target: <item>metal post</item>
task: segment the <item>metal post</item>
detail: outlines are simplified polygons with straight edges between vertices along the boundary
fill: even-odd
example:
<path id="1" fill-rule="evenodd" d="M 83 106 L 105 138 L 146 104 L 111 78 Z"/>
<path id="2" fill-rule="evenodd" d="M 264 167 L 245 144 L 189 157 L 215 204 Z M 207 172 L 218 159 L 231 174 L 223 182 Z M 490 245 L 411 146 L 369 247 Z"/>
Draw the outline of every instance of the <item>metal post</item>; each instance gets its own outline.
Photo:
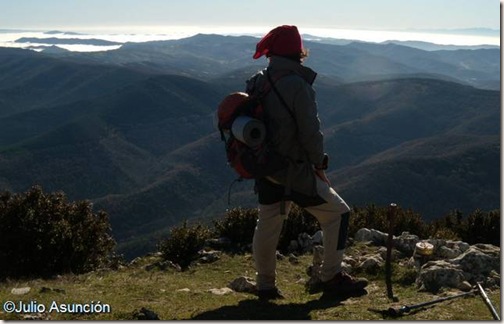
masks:
<path id="1" fill-rule="evenodd" d="M 393 243 L 393 236 L 395 216 L 397 208 L 397 206 L 395 203 L 391 203 L 388 210 L 389 230 L 387 242 L 386 265 L 385 263 L 386 279 L 387 295 L 389 299 L 395 300 L 398 298 L 394 298 L 392 287 L 392 282 L 391 278 L 392 274 L 391 259 Z"/>
<path id="2" fill-rule="evenodd" d="M 492 304 L 486 293 L 480 284 L 481 283 L 477 283 L 477 285 L 479 292 L 482 297 L 483 300 L 487 306 L 491 313 L 494 319 L 500 321 L 500 318 Z"/>

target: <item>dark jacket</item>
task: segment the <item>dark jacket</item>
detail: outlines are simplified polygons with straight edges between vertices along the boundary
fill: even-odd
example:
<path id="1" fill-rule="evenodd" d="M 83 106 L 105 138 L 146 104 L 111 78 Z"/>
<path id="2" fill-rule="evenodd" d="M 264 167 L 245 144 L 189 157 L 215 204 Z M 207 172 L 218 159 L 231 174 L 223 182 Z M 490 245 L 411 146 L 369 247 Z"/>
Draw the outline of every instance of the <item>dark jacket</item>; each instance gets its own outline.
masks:
<path id="1" fill-rule="evenodd" d="M 312 85 L 317 75 L 313 70 L 294 61 L 280 56 L 272 56 L 268 67 L 276 88 L 286 103 L 291 112 L 290 114 L 277 95 L 272 89 L 265 95 L 263 103 L 266 115 L 267 127 L 273 148 L 282 155 L 288 158 L 290 168 L 278 172 L 269 179 L 284 186 L 288 186 L 294 191 L 309 196 L 316 196 L 316 183 L 313 167 L 322 165 L 324 157 L 323 140 L 323 135 L 320 129 L 315 92 Z M 266 89 L 270 89 L 267 84 L 268 80 L 263 70 L 247 81 L 247 93 L 254 96 Z"/>

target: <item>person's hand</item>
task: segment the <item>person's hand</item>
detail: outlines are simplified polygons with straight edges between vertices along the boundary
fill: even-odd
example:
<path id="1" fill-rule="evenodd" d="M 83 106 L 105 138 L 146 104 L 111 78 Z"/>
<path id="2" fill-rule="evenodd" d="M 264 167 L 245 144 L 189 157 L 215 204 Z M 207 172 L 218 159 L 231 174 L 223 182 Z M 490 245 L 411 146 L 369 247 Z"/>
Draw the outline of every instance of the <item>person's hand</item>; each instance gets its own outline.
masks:
<path id="1" fill-rule="evenodd" d="M 330 186 L 331 186 L 330 180 L 327 177 L 324 170 L 319 170 L 315 169 L 315 173 L 318 178 L 319 176 L 319 178 Z"/>

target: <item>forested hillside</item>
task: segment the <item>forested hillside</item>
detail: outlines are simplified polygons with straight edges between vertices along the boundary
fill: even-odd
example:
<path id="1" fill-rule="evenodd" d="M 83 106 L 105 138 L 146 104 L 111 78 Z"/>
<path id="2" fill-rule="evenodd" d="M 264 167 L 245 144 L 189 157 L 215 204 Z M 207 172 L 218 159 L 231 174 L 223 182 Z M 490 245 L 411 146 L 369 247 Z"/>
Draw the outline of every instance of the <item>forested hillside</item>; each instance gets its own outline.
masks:
<path id="1" fill-rule="evenodd" d="M 213 126 L 213 114 L 219 102 L 228 92 L 243 90 L 247 78 L 267 63 L 250 59 L 257 39 L 250 37 L 226 37 L 215 35 L 199 35 L 186 39 L 125 45 L 119 50 L 94 53 L 54 52 L 40 53 L 0 47 L 0 189 L 19 193 L 38 183 L 47 191 L 63 191 L 72 199 L 89 199 L 110 215 L 114 235 L 121 249 L 130 256 L 156 244 L 155 236 L 185 219 L 220 217 L 227 207 L 228 186 L 236 176 L 226 164 L 223 144 Z M 395 44 L 352 43 L 344 45 L 305 42 L 311 52 L 306 64 L 319 73 L 315 86 L 327 151 L 331 158 L 329 176 L 337 190 L 352 205 L 397 203 L 422 213 L 426 219 L 440 218 L 455 208 L 467 213 L 479 208 L 488 210 L 500 207 L 500 134 L 499 49 L 428 51 Z M 234 185 L 231 198 L 233 206 L 254 207 L 255 203 L 251 181 Z M 132 245 L 140 246 L 140 250 L 133 252 Z"/>

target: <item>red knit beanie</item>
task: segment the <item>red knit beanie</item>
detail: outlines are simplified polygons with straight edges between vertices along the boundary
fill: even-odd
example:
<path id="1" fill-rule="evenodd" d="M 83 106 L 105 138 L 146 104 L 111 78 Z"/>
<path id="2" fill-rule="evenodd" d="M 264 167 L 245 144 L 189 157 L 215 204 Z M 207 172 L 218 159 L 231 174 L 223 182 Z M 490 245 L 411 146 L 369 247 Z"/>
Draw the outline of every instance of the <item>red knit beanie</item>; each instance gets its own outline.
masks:
<path id="1" fill-rule="evenodd" d="M 258 42 L 256 46 L 256 51 L 253 58 L 257 59 L 263 55 L 269 56 L 270 55 L 274 55 L 285 56 L 298 54 L 302 52 L 303 46 L 301 37 L 296 26 L 283 25 L 273 29 Z"/>

